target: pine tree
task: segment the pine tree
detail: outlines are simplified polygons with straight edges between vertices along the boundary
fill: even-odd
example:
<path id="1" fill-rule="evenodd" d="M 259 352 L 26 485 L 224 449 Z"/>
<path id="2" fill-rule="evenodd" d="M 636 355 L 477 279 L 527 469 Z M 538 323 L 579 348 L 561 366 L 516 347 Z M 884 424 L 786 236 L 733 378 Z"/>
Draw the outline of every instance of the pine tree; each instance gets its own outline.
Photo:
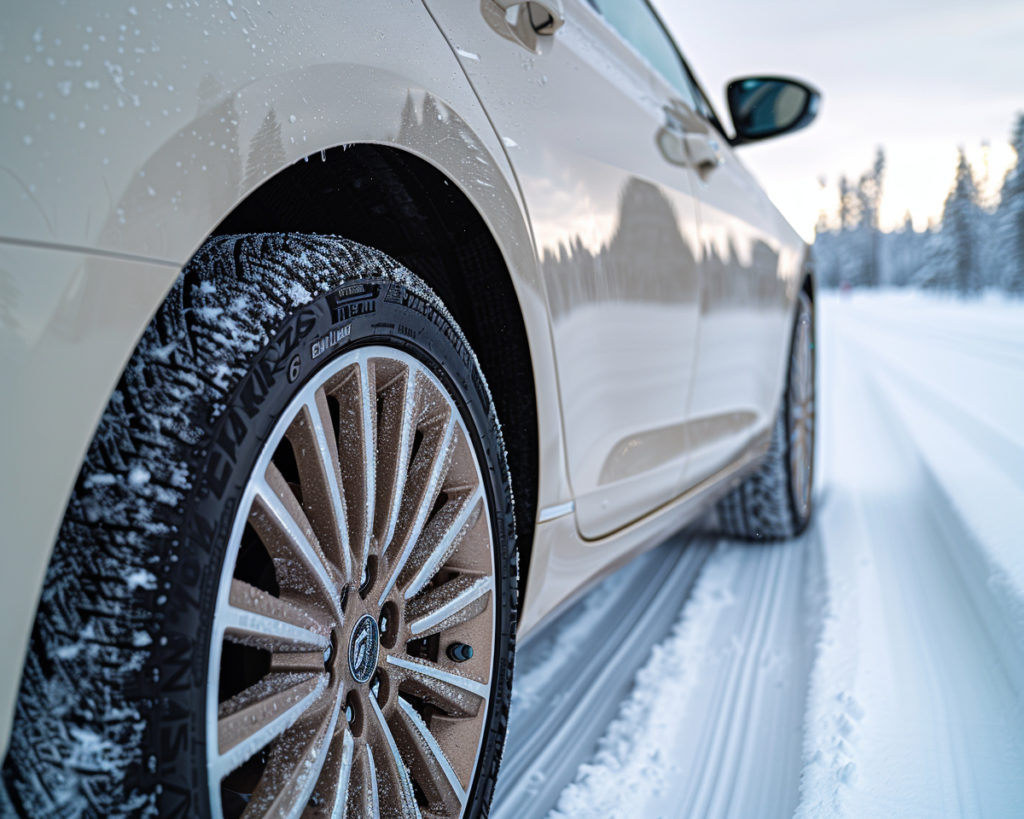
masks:
<path id="1" fill-rule="evenodd" d="M 889 242 L 885 245 L 888 253 L 883 253 L 883 257 L 887 257 L 889 274 L 887 283 L 899 287 L 903 287 L 910 283 L 919 270 L 923 261 L 920 254 L 921 244 L 921 237 L 914 229 L 910 212 L 906 210 L 902 226 L 889 237 Z"/>
<path id="2" fill-rule="evenodd" d="M 944 232 L 940 226 L 930 225 L 923 238 L 923 262 L 917 274 L 911 280 L 911 284 L 918 284 L 924 288 L 952 292 L 957 288 L 954 267 L 951 261 L 955 254 L 954 244 L 951 232 Z"/>
<path id="3" fill-rule="evenodd" d="M 836 241 L 838 276 L 840 283 L 859 286 L 865 283 L 865 270 L 863 249 L 860 242 L 864 211 L 864 202 L 859 184 L 852 184 L 844 174 L 839 180 L 839 226 Z"/>
<path id="4" fill-rule="evenodd" d="M 962 147 L 959 154 L 955 180 L 944 204 L 940 229 L 932 244 L 929 285 L 943 289 L 954 289 L 964 296 L 977 293 L 981 290 L 978 274 L 978 229 L 980 210 L 977 203 L 977 190 L 970 164 Z"/>
<path id="5" fill-rule="evenodd" d="M 830 289 L 838 288 L 841 282 L 841 277 L 836 250 L 837 240 L 837 233 L 828 229 L 826 221 L 821 217 L 815 227 L 815 236 L 813 246 L 815 276 L 819 287 Z"/>
<path id="6" fill-rule="evenodd" d="M 866 203 L 866 217 L 865 221 L 867 253 L 867 268 L 869 272 L 869 281 L 874 286 L 880 285 L 882 276 L 880 209 L 885 162 L 883 150 L 879 147 L 876 151 L 876 156 L 871 171 L 865 175 L 862 185 Z"/>
<path id="7" fill-rule="evenodd" d="M 983 149 L 981 177 L 977 176 L 963 149 L 959 151 L 954 180 L 943 206 L 941 218 L 923 231 L 915 231 L 908 212 L 901 227 L 891 234 L 881 233 L 879 215 L 886 164 L 884 152 L 879 147 L 872 167 L 853 181 L 844 175 L 838 179 L 838 200 L 835 211 L 820 213 L 815 229 L 814 250 L 818 283 L 822 287 L 879 285 L 920 286 L 958 293 L 962 296 L 977 295 L 987 287 L 1000 286 L 1007 292 L 1024 299 L 1024 111 L 1017 115 L 1010 140 L 1018 158 L 1004 178 L 998 200 L 992 194 L 986 181 L 981 191 L 977 179 L 986 180 L 988 152 Z"/>
<path id="8" fill-rule="evenodd" d="M 996 214 L 996 242 L 999 252 L 1001 272 L 1001 283 L 1004 290 L 1017 297 L 1024 297 L 1024 112 L 1018 114 L 1011 138 L 1011 143 L 1016 153 L 1016 162 L 1007 173 L 1001 189 L 999 205 Z"/>
<path id="9" fill-rule="evenodd" d="M 859 215 L 857 212 L 857 204 L 852 192 L 852 188 L 845 175 L 841 175 L 838 182 L 839 196 L 839 230 L 844 231 L 855 227 L 859 222 Z"/>
<path id="10" fill-rule="evenodd" d="M 860 234 L 860 249 L 863 285 L 878 286 L 881 282 L 881 271 L 882 265 L 879 221 L 880 205 L 885 164 L 884 150 L 878 147 L 872 168 L 861 176 L 857 191 L 861 215 Z"/>

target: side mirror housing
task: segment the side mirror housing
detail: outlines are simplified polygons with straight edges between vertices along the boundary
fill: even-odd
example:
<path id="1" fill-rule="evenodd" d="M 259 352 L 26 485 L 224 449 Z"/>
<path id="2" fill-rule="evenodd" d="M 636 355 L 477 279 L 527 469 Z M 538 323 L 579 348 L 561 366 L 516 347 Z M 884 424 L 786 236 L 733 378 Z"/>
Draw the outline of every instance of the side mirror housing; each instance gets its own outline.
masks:
<path id="1" fill-rule="evenodd" d="M 761 140 L 796 131 L 809 125 L 815 118 L 819 108 L 821 96 L 817 90 L 808 84 L 788 78 L 764 76 L 739 78 L 730 82 L 726 89 L 727 101 L 736 134 L 731 141 L 734 146 Z"/>

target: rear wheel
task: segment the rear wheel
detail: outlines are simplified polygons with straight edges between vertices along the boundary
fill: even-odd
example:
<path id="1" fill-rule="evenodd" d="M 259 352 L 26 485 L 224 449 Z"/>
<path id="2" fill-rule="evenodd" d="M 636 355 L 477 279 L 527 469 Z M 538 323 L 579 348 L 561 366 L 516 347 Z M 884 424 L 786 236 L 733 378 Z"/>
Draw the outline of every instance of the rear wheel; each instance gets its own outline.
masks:
<path id="1" fill-rule="evenodd" d="M 501 754 L 510 696 L 516 603 L 516 574 L 511 486 L 495 411 L 479 364 L 448 312 L 424 283 L 379 252 L 332 237 L 277 235 L 220 238 L 201 248 L 145 333 L 101 422 L 67 511 L 44 587 L 3 774 L 11 801 L 24 814 L 215 816 L 478 816 L 489 804 Z"/>
<path id="2" fill-rule="evenodd" d="M 810 520 L 813 502 L 813 477 L 816 405 L 815 332 L 813 301 L 801 290 L 798 300 L 792 336 L 786 383 L 774 425 L 769 449 L 759 470 L 719 502 L 717 512 L 720 528 L 728 536 L 750 540 L 777 540 L 795 536 L 804 531 Z"/>

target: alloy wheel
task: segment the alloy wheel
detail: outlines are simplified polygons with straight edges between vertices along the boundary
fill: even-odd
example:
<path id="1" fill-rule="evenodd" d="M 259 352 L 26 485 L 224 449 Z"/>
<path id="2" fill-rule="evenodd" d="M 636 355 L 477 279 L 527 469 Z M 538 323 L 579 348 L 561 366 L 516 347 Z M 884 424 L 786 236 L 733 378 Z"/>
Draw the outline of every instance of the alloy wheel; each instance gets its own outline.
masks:
<path id="1" fill-rule="evenodd" d="M 218 589 L 207 683 L 207 766 L 213 816 L 462 816 L 486 726 L 496 625 L 492 533 L 482 473 L 465 420 L 445 386 L 419 359 L 391 347 L 371 346 L 345 353 L 320 370 L 301 388 L 275 426 L 252 471 L 236 515 Z"/>

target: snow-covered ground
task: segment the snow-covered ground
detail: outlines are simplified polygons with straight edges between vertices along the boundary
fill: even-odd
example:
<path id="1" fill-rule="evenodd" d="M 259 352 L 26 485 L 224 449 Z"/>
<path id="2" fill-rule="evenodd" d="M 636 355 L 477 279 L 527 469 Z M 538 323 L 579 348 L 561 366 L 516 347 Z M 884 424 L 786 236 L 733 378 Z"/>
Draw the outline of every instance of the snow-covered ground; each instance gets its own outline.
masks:
<path id="1" fill-rule="evenodd" d="M 518 661 L 509 740 L 495 804 L 497 817 L 630 817 L 713 816 L 757 817 L 1024 816 L 1024 305 L 988 299 L 964 304 L 906 292 L 820 298 L 820 427 L 816 517 L 805 536 L 792 543 L 757 547 L 682 533 L 611 577 L 522 650 Z"/>

